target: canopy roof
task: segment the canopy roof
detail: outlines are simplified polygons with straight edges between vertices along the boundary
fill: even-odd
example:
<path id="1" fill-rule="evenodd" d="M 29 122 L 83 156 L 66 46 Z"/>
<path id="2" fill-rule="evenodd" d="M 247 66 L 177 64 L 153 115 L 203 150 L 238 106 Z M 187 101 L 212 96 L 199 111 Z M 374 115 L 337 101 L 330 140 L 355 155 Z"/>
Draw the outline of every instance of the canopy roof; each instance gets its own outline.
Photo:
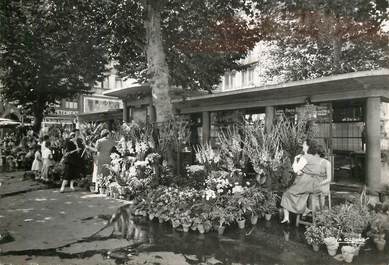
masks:
<path id="1" fill-rule="evenodd" d="M 193 113 L 205 111 L 212 111 L 227 110 L 286 105 L 303 104 L 308 96 L 312 102 L 324 102 L 342 100 L 358 99 L 370 97 L 379 97 L 384 101 L 389 101 L 389 69 L 380 69 L 382 70 L 365 71 L 343 74 L 319 78 L 317 79 L 289 82 L 281 84 L 265 86 L 221 92 L 202 96 L 190 97 L 183 99 L 173 100 L 176 110 L 181 113 Z"/>
<path id="2" fill-rule="evenodd" d="M 115 89 L 103 92 L 103 95 L 114 97 L 118 97 L 119 98 L 124 99 L 130 95 L 132 95 L 136 94 L 140 92 L 150 93 L 151 91 L 151 87 L 148 85 L 150 84 L 135 84 L 133 85 L 125 88 Z"/>

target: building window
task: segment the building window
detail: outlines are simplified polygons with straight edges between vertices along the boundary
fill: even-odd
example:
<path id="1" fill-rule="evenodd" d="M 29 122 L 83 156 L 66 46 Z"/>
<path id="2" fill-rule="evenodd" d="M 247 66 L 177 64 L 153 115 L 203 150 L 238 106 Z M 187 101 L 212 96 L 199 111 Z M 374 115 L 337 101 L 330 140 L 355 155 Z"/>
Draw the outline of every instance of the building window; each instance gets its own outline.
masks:
<path id="1" fill-rule="evenodd" d="M 234 89 L 235 87 L 235 82 L 236 72 L 229 72 L 231 73 L 226 73 L 225 76 L 225 90 Z"/>
<path id="2" fill-rule="evenodd" d="M 248 85 L 253 85 L 254 83 L 254 68 L 250 68 L 247 70 L 248 74 L 247 72 L 248 78 Z"/>
<path id="3" fill-rule="evenodd" d="M 70 109 L 78 109 L 78 102 L 74 101 L 65 101 L 65 108 Z"/>
<path id="4" fill-rule="evenodd" d="M 254 68 L 250 68 L 243 71 L 242 72 L 242 87 L 245 87 L 250 86 L 254 84 Z"/>
<path id="5" fill-rule="evenodd" d="M 122 83 L 122 79 L 118 77 L 115 77 L 115 88 L 117 89 L 122 88 L 123 84 Z"/>
<path id="6" fill-rule="evenodd" d="M 102 88 L 105 89 L 109 89 L 110 87 L 109 81 L 109 77 L 105 77 L 105 78 L 102 84 Z"/>
<path id="7" fill-rule="evenodd" d="M 230 74 L 226 73 L 224 79 L 225 79 L 224 82 L 224 87 L 226 90 L 229 89 L 230 84 L 229 75 Z"/>
<path id="8" fill-rule="evenodd" d="M 248 86 L 247 85 L 247 72 L 246 71 L 242 71 L 242 87 Z"/>

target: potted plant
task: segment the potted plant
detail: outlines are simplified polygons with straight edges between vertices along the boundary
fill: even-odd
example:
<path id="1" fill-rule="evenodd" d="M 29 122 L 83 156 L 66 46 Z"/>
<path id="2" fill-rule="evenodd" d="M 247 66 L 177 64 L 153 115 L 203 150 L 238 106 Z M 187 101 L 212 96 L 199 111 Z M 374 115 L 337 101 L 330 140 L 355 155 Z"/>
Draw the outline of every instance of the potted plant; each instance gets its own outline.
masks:
<path id="1" fill-rule="evenodd" d="M 276 212 L 277 210 L 276 204 L 278 196 L 274 193 L 269 191 L 265 196 L 265 198 L 263 202 L 262 209 L 265 216 L 266 221 L 270 221 L 271 219 L 272 214 Z"/>
<path id="2" fill-rule="evenodd" d="M 319 250 L 319 246 L 323 243 L 324 236 L 323 235 L 323 230 L 320 226 L 312 225 L 308 227 L 304 233 L 307 243 L 313 247 L 314 251 L 318 251 Z"/>
<path id="3" fill-rule="evenodd" d="M 335 256 L 338 248 L 339 247 L 339 243 L 337 239 L 334 237 L 325 237 L 323 241 L 326 246 L 327 246 L 327 250 L 330 256 Z"/>
<path id="4" fill-rule="evenodd" d="M 231 209 L 234 216 L 235 221 L 237 222 L 240 229 L 244 229 L 245 227 L 245 217 L 244 217 L 246 212 L 251 212 L 250 205 L 247 198 L 244 197 L 242 192 L 235 192 L 231 198 L 230 202 L 229 209 Z"/>
<path id="5" fill-rule="evenodd" d="M 221 202 L 220 205 L 215 205 L 212 209 L 211 213 L 210 214 L 210 219 L 214 225 L 214 229 L 218 232 L 219 235 L 222 235 L 224 233 L 226 226 L 233 222 L 235 219 L 235 217 L 233 213 L 233 206 L 224 205 L 223 206 Z"/>
<path id="6" fill-rule="evenodd" d="M 265 195 L 263 191 L 260 187 L 254 186 L 246 189 L 245 194 L 245 195 L 249 200 L 250 198 L 250 210 L 251 214 L 250 219 L 252 225 L 253 225 L 257 224 L 259 217 L 262 213 L 262 207 L 265 197 Z"/>
<path id="7" fill-rule="evenodd" d="M 343 257 L 345 262 L 350 263 L 352 262 L 355 251 L 355 247 L 348 245 L 346 245 L 341 248 L 342 254 Z"/>
<path id="8" fill-rule="evenodd" d="M 354 256 L 358 256 L 359 255 L 359 251 L 362 246 L 365 245 L 367 239 L 362 237 L 362 235 L 357 233 L 346 233 L 344 237 L 345 242 L 349 245 L 355 248 Z"/>
<path id="9" fill-rule="evenodd" d="M 110 175 L 105 176 L 102 174 L 101 174 L 98 179 L 98 185 L 100 190 L 100 194 L 106 194 L 107 192 L 107 188 L 109 185 L 111 181 L 112 176 Z"/>
<path id="10" fill-rule="evenodd" d="M 180 217 L 180 223 L 181 223 L 183 227 L 183 231 L 186 232 L 188 232 L 190 227 L 192 226 L 192 222 L 193 222 L 190 216 L 190 211 L 185 211 L 187 212 L 182 213 Z"/>
<path id="11" fill-rule="evenodd" d="M 380 210 L 380 211 L 374 214 L 372 220 L 371 227 L 371 231 L 370 229 L 369 233 L 372 237 L 375 244 L 378 250 L 383 251 L 385 247 L 386 243 L 385 236 L 385 230 L 389 229 L 389 215 Z"/>

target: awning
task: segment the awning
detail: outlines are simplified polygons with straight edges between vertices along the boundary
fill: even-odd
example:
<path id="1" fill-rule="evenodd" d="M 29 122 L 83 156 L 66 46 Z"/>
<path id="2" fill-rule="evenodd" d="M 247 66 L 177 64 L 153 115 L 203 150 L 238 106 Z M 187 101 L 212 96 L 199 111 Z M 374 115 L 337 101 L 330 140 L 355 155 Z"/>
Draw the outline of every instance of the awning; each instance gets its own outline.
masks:
<path id="1" fill-rule="evenodd" d="M 20 125 L 22 123 L 13 120 L 4 118 L 0 118 L 0 128 L 8 127 L 12 127 Z"/>
<path id="2" fill-rule="evenodd" d="M 312 103 L 359 99 L 370 97 L 379 97 L 384 101 L 389 101 L 389 69 L 380 69 L 382 70 L 365 71 L 335 75 L 316 79 L 290 82 L 274 85 L 227 91 L 201 96 L 191 97 L 172 101 L 176 109 L 180 113 L 194 113 L 206 111 L 214 111 L 243 109 L 272 106 L 303 104 L 308 97 Z"/>
<path id="3" fill-rule="evenodd" d="M 151 92 L 151 88 L 149 84 L 135 84 L 132 86 L 128 87 L 119 89 L 115 89 L 103 92 L 103 95 L 114 97 L 122 98 L 123 99 L 127 97 L 128 95 L 135 94 L 141 92 Z"/>

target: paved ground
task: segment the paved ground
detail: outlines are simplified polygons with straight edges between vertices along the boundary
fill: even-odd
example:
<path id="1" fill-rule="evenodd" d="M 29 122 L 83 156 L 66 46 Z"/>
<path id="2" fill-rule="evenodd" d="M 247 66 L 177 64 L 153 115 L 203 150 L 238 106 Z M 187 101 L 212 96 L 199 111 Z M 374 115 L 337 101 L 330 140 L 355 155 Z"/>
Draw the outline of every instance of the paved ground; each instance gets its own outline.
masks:
<path id="1" fill-rule="evenodd" d="M 125 239 L 110 239 L 102 241 L 78 243 L 85 238 L 91 235 L 105 224 L 105 219 L 100 217 L 109 217 L 117 207 L 125 203 L 117 200 L 112 200 L 102 196 L 83 191 L 59 193 L 57 189 L 49 189 L 44 185 L 31 180 L 23 180 L 21 172 L 18 173 L 2 173 L 0 179 L 1 184 L 0 191 L 0 231 L 8 231 L 12 238 L 10 242 L 0 244 L 1 253 L 0 262 L 19 264 L 34 264 L 36 258 L 28 257 L 28 254 L 41 253 L 56 253 L 65 257 L 73 257 L 72 254 L 89 251 L 95 251 L 127 247 L 130 243 Z M 38 257 L 39 264 L 59 264 L 59 257 Z M 90 264 L 97 264 L 97 260 L 102 260 L 101 255 L 90 255 Z M 64 261 L 60 264 L 71 264 Z M 86 260 L 79 264 L 85 264 Z"/>
<path id="2" fill-rule="evenodd" d="M 278 219 L 268 222 L 262 220 L 255 226 L 250 226 L 242 230 L 232 227 L 227 230 L 224 236 L 219 236 L 215 233 L 201 235 L 196 232 L 184 233 L 178 230 L 173 230 L 170 225 L 151 222 L 143 218 L 136 220 L 136 236 L 130 240 L 124 240 L 117 235 L 109 236 L 111 230 L 107 229 L 95 237 L 88 237 L 102 227 L 116 208 L 128 202 L 114 200 L 84 191 L 67 192 L 62 194 L 55 190 L 31 180 L 23 180 L 22 173 L 1 173 L 0 180 L 3 184 L 0 188 L 0 233 L 8 231 L 10 236 L 6 242 L 0 242 L 0 265 L 9 264 L 46 264 L 50 265 L 59 264 L 108 264 L 154 264 L 178 265 L 243 264 L 275 265 L 330 264 L 337 265 L 342 263 L 327 254 L 325 248 L 315 253 L 305 242 L 302 229 L 280 225 Z M 378 253 L 372 246 L 367 246 L 361 252 L 360 256 L 354 259 L 353 264 L 389 265 L 389 251 Z"/>

